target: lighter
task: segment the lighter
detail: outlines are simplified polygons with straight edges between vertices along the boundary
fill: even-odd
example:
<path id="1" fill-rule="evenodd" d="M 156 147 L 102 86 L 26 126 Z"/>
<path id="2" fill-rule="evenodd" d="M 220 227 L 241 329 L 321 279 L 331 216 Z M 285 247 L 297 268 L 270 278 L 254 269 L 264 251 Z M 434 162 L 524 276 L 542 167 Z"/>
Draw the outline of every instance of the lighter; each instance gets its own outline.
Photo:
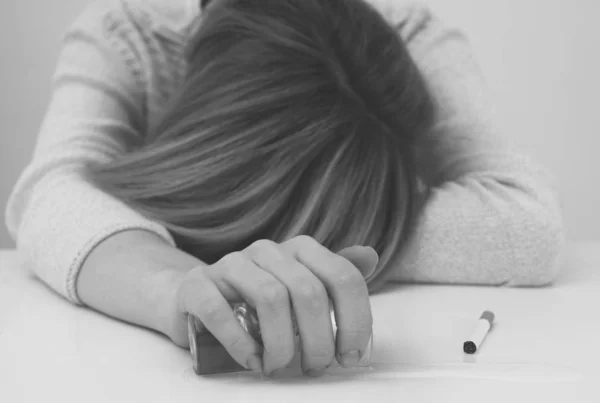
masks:
<path id="1" fill-rule="evenodd" d="M 239 364 L 229 355 L 227 351 L 213 335 L 209 332 L 199 333 L 197 325 L 198 319 L 191 315 L 188 315 L 188 332 L 191 352 L 193 360 L 193 367 L 196 374 L 201 375 L 247 371 L 247 369 Z M 244 329 L 258 342 L 262 345 L 262 340 L 257 313 L 251 306 L 246 303 L 237 303 L 232 306 L 234 315 Z M 367 366 L 371 359 L 373 339 L 371 338 L 357 366 Z M 298 342 L 299 334 L 295 317 L 293 321 L 295 334 Z M 336 332 L 336 324 L 334 315 L 332 311 L 331 317 L 334 333 Z"/>

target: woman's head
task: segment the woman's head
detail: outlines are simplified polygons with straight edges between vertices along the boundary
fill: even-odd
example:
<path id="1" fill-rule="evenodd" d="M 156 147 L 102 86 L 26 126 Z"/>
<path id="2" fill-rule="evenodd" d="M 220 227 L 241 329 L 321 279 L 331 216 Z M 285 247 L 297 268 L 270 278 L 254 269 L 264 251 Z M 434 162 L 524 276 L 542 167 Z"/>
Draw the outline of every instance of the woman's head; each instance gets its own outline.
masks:
<path id="1" fill-rule="evenodd" d="M 395 261 L 417 211 L 414 201 L 416 175 L 413 158 L 413 139 L 431 123 L 432 108 L 428 92 L 397 32 L 373 9 L 362 0 L 212 0 L 206 8 L 201 23 L 191 39 L 188 51 L 188 74 L 159 125 L 147 134 L 145 146 L 102 167 L 90 167 L 89 178 L 98 186 L 169 229 L 180 248 L 210 263 L 263 237 L 278 242 L 303 234 L 310 235 L 333 251 L 357 244 L 373 246 L 380 255 L 380 264 L 374 275 Z"/>

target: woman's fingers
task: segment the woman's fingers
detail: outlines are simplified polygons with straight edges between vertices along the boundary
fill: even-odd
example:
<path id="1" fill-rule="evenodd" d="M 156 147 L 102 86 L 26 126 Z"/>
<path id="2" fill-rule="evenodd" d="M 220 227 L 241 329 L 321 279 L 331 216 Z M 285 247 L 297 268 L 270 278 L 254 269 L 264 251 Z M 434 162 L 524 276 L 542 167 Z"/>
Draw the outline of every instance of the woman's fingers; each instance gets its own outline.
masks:
<path id="1" fill-rule="evenodd" d="M 293 316 L 295 316 L 301 339 L 302 367 L 308 374 L 317 373 L 329 366 L 335 357 L 344 366 L 356 365 L 367 347 L 372 329 L 372 317 L 367 287 L 362 273 L 368 273 L 376 266 L 378 258 L 376 252 L 370 248 L 352 247 L 335 254 L 309 237 L 301 236 L 279 245 L 267 240 L 255 242 L 244 251 L 228 254 L 213 265 L 192 270 L 179 290 L 180 309 L 195 316 L 219 341 L 237 362 L 249 369 L 258 369 L 251 363 L 262 355 L 261 369 L 267 374 L 287 366 L 295 355 L 296 338 L 294 333 Z M 242 327 L 234 315 L 229 302 L 244 299 L 257 310 L 263 347 Z M 337 334 L 333 335 L 330 311 L 330 298 L 333 304 L 336 318 Z"/>
<path id="2" fill-rule="evenodd" d="M 377 252 L 372 247 L 358 246 L 352 246 L 337 252 L 337 254 L 347 259 L 361 272 L 362 276 L 366 279 L 373 273 L 377 266 L 379 259 Z"/>
<path id="3" fill-rule="evenodd" d="M 256 369 L 254 364 L 249 363 L 253 356 L 260 356 L 262 348 L 242 327 L 235 317 L 230 305 L 210 278 L 206 277 L 205 268 L 199 268 L 191 271 L 179 291 L 178 297 L 181 311 L 191 314 L 200 320 L 203 324 L 226 349 L 233 359 L 243 366 L 249 369 Z"/>
<path id="4" fill-rule="evenodd" d="M 365 350 L 371 337 L 372 329 L 372 315 L 367 285 L 360 271 L 347 259 L 330 251 L 312 238 L 305 236 L 299 236 L 283 243 L 282 246 L 288 250 L 305 266 L 310 269 L 325 286 L 334 306 L 337 329 L 336 340 L 336 357 L 342 366 L 353 366 L 357 364 Z"/>
<path id="5" fill-rule="evenodd" d="M 293 327 L 290 299 L 286 286 L 266 271 L 256 265 L 249 256 L 241 252 L 236 252 L 226 256 L 217 263 L 211 273 L 219 277 L 238 291 L 246 301 L 250 303 L 257 311 L 261 332 L 263 347 L 263 370 L 265 374 L 269 374 L 278 369 L 285 368 L 291 361 L 295 354 L 295 338 Z"/>
<path id="6" fill-rule="evenodd" d="M 320 280 L 308 269 L 273 241 L 260 240 L 248 247 L 244 252 L 251 257 L 256 264 L 277 279 L 287 288 L 293 307 L 301 340 L 302 362 L 302 368 L 307 373 L 318 373 L 328 367 L 333 361 L 335 357 L 335 344 L 330 312 L 329 300 L 326 289 Z"/>

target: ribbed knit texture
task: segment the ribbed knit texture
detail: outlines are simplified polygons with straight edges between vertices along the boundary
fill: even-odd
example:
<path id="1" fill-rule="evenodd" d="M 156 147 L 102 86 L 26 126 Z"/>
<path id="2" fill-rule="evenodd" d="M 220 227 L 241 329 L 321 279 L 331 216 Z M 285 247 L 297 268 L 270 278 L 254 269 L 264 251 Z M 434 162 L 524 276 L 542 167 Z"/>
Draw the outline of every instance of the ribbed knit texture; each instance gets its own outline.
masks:
<path id="1" fill-rule="evenodd" d="M 105 162 L 136 147 L 147 128 L 155 124 L 170 97 L 181 82 L 187 68 L 184 53 L 186 41 L 194 25 L 200 21 L 199 0 L 98 0 L 88 7 L 67 31 L 54 78 L 53 96 L 39 136 L 33 158 L 19 179 L 11 195 L 6 213 L 7 227 L 16 240 L 22 261 L 53 289 L 74 303 L 80 303 L 76 290 L 76 278 L 86 256 L 102 240 L 120 231 L 145 228 L 174 243 L 166 228 L 144 218 L 119 201 L 87 184 L 80 174 L 85 162 Z M 390 280 L 501 285 L 542 285 L 551 281 L 559 268 L 564 239 L 559 201 L 551 178 L 543 168 L 508 148 L 497 131 L 492 107 L 488 99 L 482 75 L 466 40 L 459 30 L 446 26 L 424 5 L 396 0 L 371 0 L 373 4 L 399 32 L 424 75 L 436 101 L 437 118 L 434 130 L 422 138 L 419 145 L 419 169 L 424 180 L 433 189 L 402 263 L 392 269 Z"/>

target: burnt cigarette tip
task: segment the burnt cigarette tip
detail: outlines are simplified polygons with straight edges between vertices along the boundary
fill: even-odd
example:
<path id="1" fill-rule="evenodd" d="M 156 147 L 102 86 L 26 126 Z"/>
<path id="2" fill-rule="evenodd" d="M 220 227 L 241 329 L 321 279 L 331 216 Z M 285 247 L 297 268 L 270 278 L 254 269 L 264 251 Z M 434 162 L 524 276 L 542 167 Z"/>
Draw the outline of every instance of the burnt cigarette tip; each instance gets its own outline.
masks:
<path id="1" fill-rule="evenodd" d="M 474 342 L 470 341 L 466 341 L 468 342 L 464 342 L 463 349 L 464 352 L 468 354 L 473 354 L 476 352 L 477 348 Z"/>

